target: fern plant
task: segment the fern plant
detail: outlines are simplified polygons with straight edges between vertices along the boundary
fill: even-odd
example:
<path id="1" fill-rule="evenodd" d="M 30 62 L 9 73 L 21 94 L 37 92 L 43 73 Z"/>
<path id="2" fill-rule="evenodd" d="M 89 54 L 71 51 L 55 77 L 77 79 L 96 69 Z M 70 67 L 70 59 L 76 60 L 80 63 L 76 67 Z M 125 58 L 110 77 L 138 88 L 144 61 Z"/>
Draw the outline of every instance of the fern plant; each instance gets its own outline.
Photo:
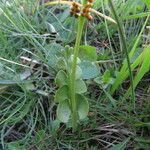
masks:
<path id="1" fill-rule="evenodd" d="M 67 4 L 72 6 L 71 9 L 70 14 L 78 19 L 78 26 L 75 45 L 73 49 L 67 46 L 63 52 L 64 56 L 64 57 L 60 58 L 59 64 L 61 69 L 57 74 L 55 81 L 57 85 L 60 88 L 56 91 L 55 98 L 55 102 L 58 103 L 57 112 L 57 117 L 61 122 L 66 123 L 71 122 L 74 132 L 77 128 L 77 124 L 80 120 L 84 119 L 87 115 L 89 110 L 89 104 L 86 97 L 83 95 L 87 90 L 86 84 L 83 80 L 84 76 L 82 71 L 86 71 L 82 68 L 81 61 L 82 60 L 78 57 L 79 51 L 79 49 L 84 49 L 83 54 L 89 55 L 89 57 L 94 56 L 95 59 L 95 55 L 96 51 L 93 47 L 87 46 L 80 46 L 82 35 L 82 31 L 83 33 L 85 23 L 87 20 L 89 21 L 93 19 L 91 15 L 92 12 L 105 18 L 113 22 L 113 23 L 117 23 L 114 20 L 109 17 L 104 15 L 97 11 L 93 9 L 92 10 L 93 0 L 82 0 L 81 4 L 76 2 L 60 1 L 50 2 L 46 3 L 46 6 L 50 5 L 59 4 Z M 88 61 L 87 61 L 83 64 L 88 66 L 92 65 L 91 69 L 93 64 Z M 90 76 L 93 77 L 93 75 Z M 89 78 L 88 76 L 87 79 Z"/>

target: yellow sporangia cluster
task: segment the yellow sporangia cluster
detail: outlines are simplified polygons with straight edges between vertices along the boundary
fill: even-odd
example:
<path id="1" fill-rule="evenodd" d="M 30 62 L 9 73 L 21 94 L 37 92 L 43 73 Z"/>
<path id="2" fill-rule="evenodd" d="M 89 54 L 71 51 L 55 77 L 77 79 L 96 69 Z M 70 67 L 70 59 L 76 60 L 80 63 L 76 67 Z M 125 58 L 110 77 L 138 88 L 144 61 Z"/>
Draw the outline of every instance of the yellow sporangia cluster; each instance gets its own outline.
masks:
<path id="1" fill-rule="evenodd" d="M 88 20 L 92 20 L 93 18 L 90 14 L 90 9 L 91 9 L 93 5 L 93 1 L 95 0 L 88 0 L 88 3 L 87 4 L 82 7 L 84 8 L 81 8 L 79 4 L 75 2 L 72 3 L 71 11 L 70 12 L 71 16 L 75 16 L 76 18 L 80 16 L 80 15 L 87 18 Z"/>
<path id="2" fill-rule="evenodd" d="M 81 9 L 78 3 L 74 2 L 72 4 L 71 11 L 70 12 L 71 16 L 75 16 L 77 18 L 80 14 Z"/>

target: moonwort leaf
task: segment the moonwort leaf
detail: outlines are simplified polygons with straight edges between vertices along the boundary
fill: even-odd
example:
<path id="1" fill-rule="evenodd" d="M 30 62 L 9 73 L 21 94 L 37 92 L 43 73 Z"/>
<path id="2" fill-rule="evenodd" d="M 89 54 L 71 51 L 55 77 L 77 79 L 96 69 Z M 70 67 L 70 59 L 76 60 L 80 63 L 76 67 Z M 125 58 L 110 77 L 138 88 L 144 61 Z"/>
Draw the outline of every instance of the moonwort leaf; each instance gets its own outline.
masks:
<path id="1" fill-rule="evenodd" d="M 67 66 L 67 61 L 66 63 L 65 58 L 61 57 L 58 59 L 57 65 L 58 69 L 60 69 L 65 70 Z"/>
<path id="2" fill-rule="evenodd" d="M 64 72 L 66 71 L 60 70 L 57 74 L 55 79 L 55 83 L 60 87 L 65 86 L 63 85 L 67 85 L 67 74 Z"/>
<path id="3" fill-rule="evenodd" d="M 67 86 L 62 86 L 64 87 L 59 88 L 56 92 L 55 96 L 54 101 L 59 103 L 60 102 L 64 101 L 64 100 L 68 99 L 69 96 L 67 95 L 69 94 L 68 91 L 69 91 Z"/>
<path id="4" fill-rule="evenodd" d="M 65 100 L 63 101 L 58 104 L 57 111 L 57 116 L 60 121 L 64 123 L 67 123 L 69 121 L 71 114 L 70 106 L 69 105 L 69 101 L 67 100 Z"/>
<path id="5" fill-rule="evenodd" d="M 87 90 L 87 88 L 85 83 L 81 78 L 80 80 L 76 80 L 76 84 L 75 82 L 76 86 L 75 89 L 76 87 L 75 91 L 76 89 L 76 93 L 81 94 L 86 92 Z"/>
<path id="6" fill-rule="evenodd" d="M 87 100 L 83 95 L 77 94 L 76 97 L 77 105 L 77 109 L 78 115 L 80 120 L 82 120 L 87 117 L 89 110 L 89 104 Z"/>
<path id="7" fill-rule="evenodd" d="M 79 66 L 77 66 L 76 71 L 76 80 L 81 79 L 82 79 L 83 75 L 82 70 Z"/>
<path id="8" fill-rule="evenodd" d="M 72 63 L 74 58 L 74 55 L 71 55 L 68 61 L 70 63 Z M 81 62 L 80 58 L 78 56 L 77 58 L 77 64 L 80 64 Z"/>

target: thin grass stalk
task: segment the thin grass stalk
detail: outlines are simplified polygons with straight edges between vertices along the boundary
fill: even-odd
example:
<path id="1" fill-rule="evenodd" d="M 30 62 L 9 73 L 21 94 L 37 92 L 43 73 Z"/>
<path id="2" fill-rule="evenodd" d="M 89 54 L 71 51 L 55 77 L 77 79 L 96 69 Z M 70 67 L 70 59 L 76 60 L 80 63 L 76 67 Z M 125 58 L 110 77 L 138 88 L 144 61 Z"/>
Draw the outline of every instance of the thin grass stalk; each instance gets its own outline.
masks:
<path id="1" fill-rule="evenodd" d="M 130 61 L 129 55 L 128 53 L 126 41 L 123 30 L 121 21 L 120 20 L 113 5 L 112 0 L 109 0 L 109 3 L 113 14 L 117 23 L 119 32 L 120 33 L 120 37 L 122 44 L 125 55 L 127 60 L 128 68 L 130 76 L 130 81 L 132 92 L 132 101 L 134 108 L 135 106 L 135 95 L 133 81 L 133 75 L 130 64 L 131 64 Z"/>

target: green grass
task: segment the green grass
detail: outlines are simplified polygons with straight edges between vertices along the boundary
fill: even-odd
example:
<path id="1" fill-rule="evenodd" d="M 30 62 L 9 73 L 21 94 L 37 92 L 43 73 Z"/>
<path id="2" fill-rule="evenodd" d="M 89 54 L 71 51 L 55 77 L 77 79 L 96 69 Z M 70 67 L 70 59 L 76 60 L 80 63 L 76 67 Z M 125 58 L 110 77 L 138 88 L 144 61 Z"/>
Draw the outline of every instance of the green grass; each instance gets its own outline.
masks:
<path id="1" fill-rule="evenodd" d="M 100 149 L 104 150 L 111 149 L 129 149 L 138 150 L 142 149 L 146 150 L 150 150 L 150 108 L 150 69 L 149 58 L 150 54 L 149 37 L 150 31 L 145 27 L 149 26 L 149 12 L 146 1 L 136 0 L 138 1 L 129 0 L 125 1 L 115 0 L 114 5 L 117 14 L 122 22 L 122 26 L 126 42 L 128 54 L 131 62 L 131 69 L 133 73 L 133 85 L 136 98 L 134 110 L 131 96 L 130 98 L 131 90 L 128 68 L 117 26 L 108 21 L 96 16 L 93 21 L 87 23 L 82 38 L 82 45 L 91 45 L 96 47 L 98 56 L 97 60 L 100 72 L 96 79 L 85 80 L 88 90 L 85 95 L 89 102 L 90 110 L 87 118 L 80 122 L 76 132 L 72 134 L 71 124 L 66 125 L 60 122 L 56 117 L 56 110 L 57 104 L 54 103 L 54 97 L 57 87 L 54 82 L 54 78 L 60 69 L 57 63 L 60 57 L 62 57 L 61 49 L 65 49 L 66 44 L 73 48 L 74 44 L 77 26 L 77 22 L 75 18 L 69 16 L 69 7 L 59 5 L 51 7 L 40 6 L 37 0 L 31 1 L 10 0 L 8 5 L 1 1 L 0 4 L 0 94 L 0 149 L 9 150 L 30 149 L 37 150 L 54 149 L 63 150 L 67 149 L 72 150 L 84 149 L 95 150 Z M 107 1 L 102 1 L 96 0 L 94 8 L 113 18 L 111 10 Z M 23 63 L 21 56 L 25 56 L 41 63 L 35 67 L 32 62 Z M 29 71 L 31 74 L 23 82 L 20 76 L 26 77 Z M 55 37 L 53 32 L 54 30 L 58 33 Z M 44 36 L 48 33 L 48 37 Z"/>

